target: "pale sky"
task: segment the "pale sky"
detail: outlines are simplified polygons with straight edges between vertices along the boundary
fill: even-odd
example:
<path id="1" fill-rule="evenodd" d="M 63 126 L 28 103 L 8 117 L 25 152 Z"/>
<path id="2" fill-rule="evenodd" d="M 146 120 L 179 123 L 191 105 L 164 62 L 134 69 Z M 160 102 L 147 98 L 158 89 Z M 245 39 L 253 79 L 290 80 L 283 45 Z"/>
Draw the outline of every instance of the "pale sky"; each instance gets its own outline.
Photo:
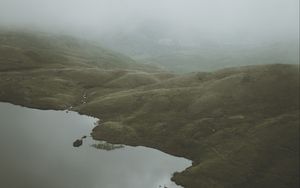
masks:
<path id="1" fill-rule="evenodd" d="M 299 29 L 299 0 L 0 0 L 0 26 L 13 26 L 32 27 L 55 31 L 86 32 L 94 32 L 99 33 L 117 30 L 129 30 L 144 24 L 151 23 L 155 28 L 155 24 L 163 26 L 178 35 L 196 35 L 199 33 L 210 33 L 221 37 L 225 35 L 243 34 L 245 33 L 254 37 L 298 37 Z"/>

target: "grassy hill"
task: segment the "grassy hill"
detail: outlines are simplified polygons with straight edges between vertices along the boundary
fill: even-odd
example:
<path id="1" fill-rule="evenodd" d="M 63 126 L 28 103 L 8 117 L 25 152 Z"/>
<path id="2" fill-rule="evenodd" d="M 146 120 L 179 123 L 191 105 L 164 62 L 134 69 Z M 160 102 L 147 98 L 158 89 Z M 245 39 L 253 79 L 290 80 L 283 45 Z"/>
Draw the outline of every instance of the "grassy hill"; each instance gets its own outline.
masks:
<path id="1" fill-rule="evenodd" d="M 42 103 L 48 104 L 51 108 L 62 109 L 68 106 L 74 106 L 80 103 L 82 95 L 91 87 L 95 88 L 96 92 L 101 93 L 109 93 L 120 90 L 133 88 L 138 86 L 152 83 L 165 78 L 158 75 L 165 74 L 155 67 L 137 63 L 128 57 L 113 51 L 103 48 L 97 44 L 93 44 L 88 41 L 81 40 L 67 36 L 60 36 L 41 33 L 34 33 L 14 31 L 0 31 L 0 81 L 1 89 L 0 93 L 2 100 L 6 100 L 15 103 L 21 103 L 24 105 L 38 108 L 43 106 Z M 118 86 L 121 79 L 129 83 L 119 88 Z M 166 73 L 167 77 L 173 75 Z M 34 96 L 34 104 L 32 102 Z"/>
<path id="2" fill-rule="evenodd" d="M 181 75 L 176 75 L 161 71 L 155 68 L 136 63 L 129 58 L 105 49 L 64 37 L 34 35 L 30 34 L 2 33 L 0 39 L 0 101 L 6 101 L 30 107 L 45 109 L 66 109 L 72 106 L 75 111 L 102 119 L 103 123 L 92 131 L 92 136 L 96 139 L 105 140 L 114 143 L 149 146 L 177 156 L 181 156 L 193 160 L 193 165 L 181 173 L 174 173 L 173 180 L 187 188 L 231 188 L 236 187 L 263 188 L 267 187 L 282 188 L 299 187 L 299 67 L 295 65 L 284 65 L 280 64 L 249 66 L 223 69 L 215 72 L 198 72 Z M 26 52 L 31 49 L 31 53 Z"/>
<path id="3" fill-rule="evenodd" d="M 77 108 L 80 112 L 97 116 L 99 113 L 106 122 L 101 126 L 95 128 L 92 135 L 97 139 L 103 139 L 118 143 L 125 143 L 133 145 L 144 145 L 157 148 L 172 154 L 186 157 L 194 161 L 193 166 L 182 173 L 176 173 L 173 179 L 178 183 L 188 188 L 209 187 L 297 187 L 299 183 L 298 175 L 299 143 L 299 75 L 297 66 L 287 65 L 270 65 L 266 66 L 255 66 L 227 69 L 211 73 L 194 74 L 174 78 L 155 84 L 129 91 L 125 91 L 100 97 Z"/>
<path id="4" fill-rule="evenodd" d="M 60 36 L 43 33 L 36 33 L 13 31 L 0 31 L 0 56 L 1 70 L 8 70 L 16 68 L 24 69 L 29 68 L 58 68 L 71 67 L 90 68 L 113 69 L 121 69 L 138 70 L 149 71 L 158 70 L 153 66 L 145 65 L 138 63 L 126 56 L 102 47 L 89 41 L 81 40 L 68 36 Z"/>

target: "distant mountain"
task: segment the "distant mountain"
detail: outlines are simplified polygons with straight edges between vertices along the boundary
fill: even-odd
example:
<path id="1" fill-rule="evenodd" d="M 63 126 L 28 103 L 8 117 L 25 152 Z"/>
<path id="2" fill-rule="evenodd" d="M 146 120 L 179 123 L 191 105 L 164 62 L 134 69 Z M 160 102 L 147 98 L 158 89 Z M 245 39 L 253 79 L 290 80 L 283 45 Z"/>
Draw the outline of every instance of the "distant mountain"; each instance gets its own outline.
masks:
<path id="1" fill-rule="evenodd" d="M 268 64 L 299 64 L 299 47 L 297 41 L 294 42 L 284 42 L 250 45 L 227 45 L 215 46 L 203 44 L 203 46 L 190 48 L 190 47 L 182 48 L 171 53 L 166 53 L 162 55 L 155 56 L 144 58 L 136 58 L 140 61 L 149 64 L 163 67 L 167 70 L 179 73 L 185 73 L 195 71 L 211 71 L 223 68 L 237 66 Z"/>
<path id="2" fill-rule="evenodd" d="M 215 37 L 208 33 L 200 33 L 194 36 L 178 36 L 173 33 L 171 28 L 164 28 L 164 25 L 147 23 L 138 27 L 127 30 L 121 30 L 117 32 L 112 32 L 106 33 L 99 39 L 105 46 L 125 54 L 140 62 L 161 67 L 163 69 L 178 73 L 184 73 L 196 71 L 212 71 L 227 67 L 266 64 L 299 64 L 299 40 L 291 40 L 275 39 L 271 42 L 257 39 L 257 41 L 251 41 L 245 36 L 231 37 L 227 39 L 220 39 Z"/>

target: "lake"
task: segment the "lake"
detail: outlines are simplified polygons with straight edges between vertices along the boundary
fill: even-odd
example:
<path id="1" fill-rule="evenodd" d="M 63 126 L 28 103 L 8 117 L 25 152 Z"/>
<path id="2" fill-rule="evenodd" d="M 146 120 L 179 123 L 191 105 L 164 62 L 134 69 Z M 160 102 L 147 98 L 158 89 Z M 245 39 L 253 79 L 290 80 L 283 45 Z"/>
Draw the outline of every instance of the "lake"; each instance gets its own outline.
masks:
<path id="1" fill-rule="evenodd" d="M 97 119 L 79 114 L 75 112 L 71 112 L 47 110 L 39 110 L 22 107 L 6 103 L 0 103 L 0 146 L 1 150 L 0 157 L 0 187 L 7 188 L 157 188 L 161 185 L 170 188 L 180 188 L 169 180 L 175 171 L 182 171 L 186 168 L 191 165 L 191 161 L 169 155 L 154 149 L 143 147 L 133 147 L 127 146 L 109 151 L 95 148 L 91 145 L 97 145 L 101 142 L 92 139 L 89 135 Z M 88 136 L 84 141 L 82 146 L 77 148 L 72 146 L 73 142 L 84 135 Z"/>

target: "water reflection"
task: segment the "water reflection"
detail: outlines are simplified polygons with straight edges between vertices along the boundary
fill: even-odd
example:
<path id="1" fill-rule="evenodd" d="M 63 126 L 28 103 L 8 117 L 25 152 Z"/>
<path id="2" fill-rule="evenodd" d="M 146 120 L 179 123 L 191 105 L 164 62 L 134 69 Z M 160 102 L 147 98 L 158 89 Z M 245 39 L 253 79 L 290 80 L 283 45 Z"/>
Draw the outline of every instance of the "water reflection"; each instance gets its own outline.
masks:
<path id="1" fill-rule="evenodd" d="M 105 141 L 100 141 L 97 143 L 95 143 L 91 145 L 93 147 L 97 149 L 99 149 L 109 151 L 117 149 L 124 148 L 124 145 L 118 144 L 112 144 Z"/>
<path id="2" fill-rule="evenodd" d="M 72 144 L 75 139 L 89 134 L 97 120 L 93 118 L 85 116 L 81 116 L 76 113 L 72 112 L 67 113 L 55 111 L 47 111 L 35 110 L 16 106 L 4 103 L 0 103 L 0 146 L 1 150 L 0 161 L 0 187 L 7 188 L 106 188 L 156 188 L 165 185 L 169 188 L 179 188 L 170 181 L 171 174 L 176 171 L 180 171 L 191 165 L 190 161 L 184 159 L 171 156 L 156 150 L 143 147 L 132 147 L 126 146 L 119 149 L 109 151 L 103 150 L 98 150 L 90 146 L 95 144 L 100 148 L 108 148 L 111 146 L 101 142 L 95 141 L 88 136 L 84 141 L 81 147 L 77 148 L 72 147 Z"/>

